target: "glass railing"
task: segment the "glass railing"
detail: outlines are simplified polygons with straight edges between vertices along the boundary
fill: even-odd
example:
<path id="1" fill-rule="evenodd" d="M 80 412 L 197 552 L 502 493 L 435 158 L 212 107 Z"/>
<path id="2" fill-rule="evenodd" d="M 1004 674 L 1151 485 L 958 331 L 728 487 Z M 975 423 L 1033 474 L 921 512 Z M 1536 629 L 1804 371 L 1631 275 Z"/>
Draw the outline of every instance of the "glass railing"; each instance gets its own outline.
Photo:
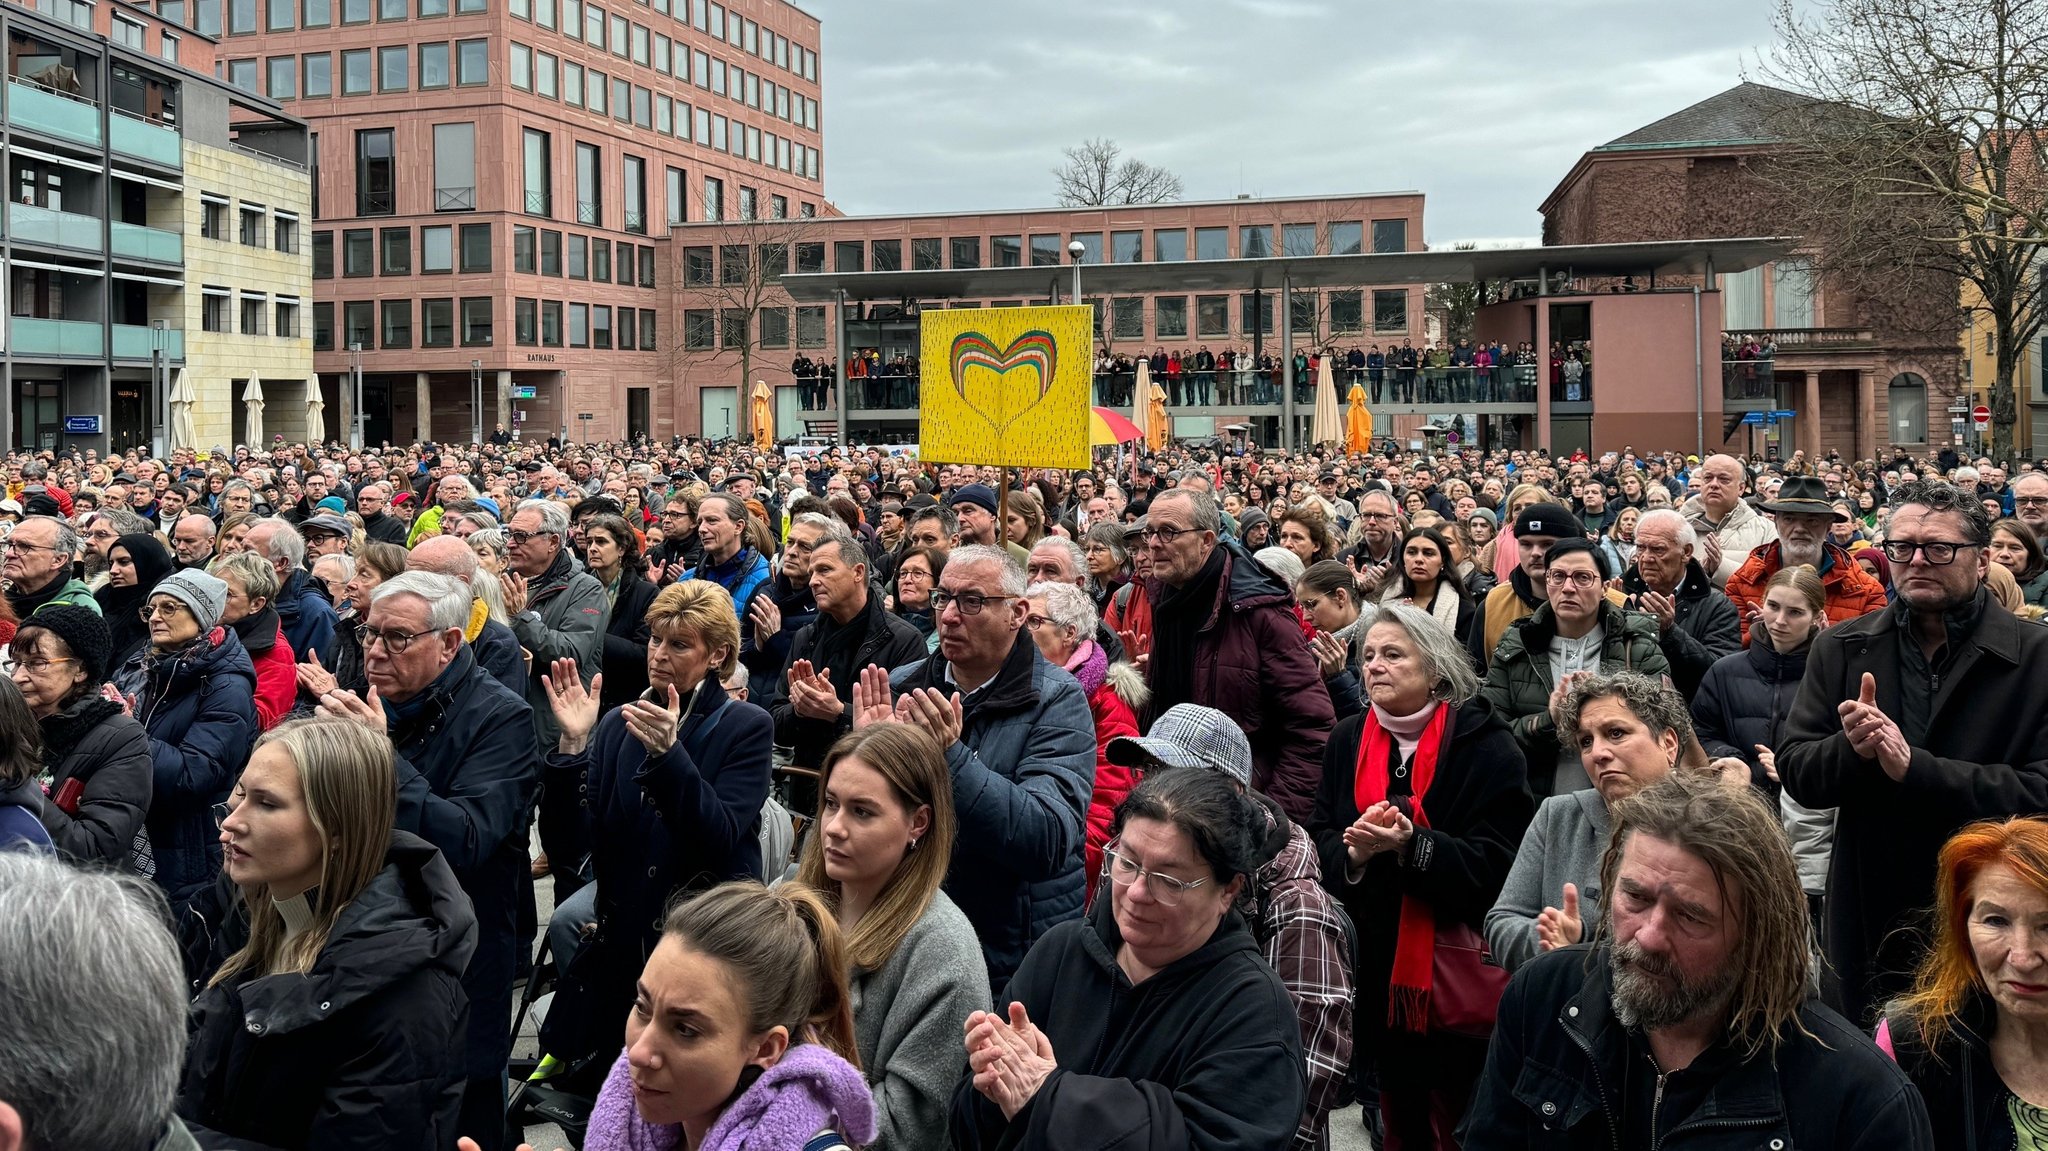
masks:
<path id="1" fill-rule="evenodd" d="M 89 358 L 98 358 L 104 354 L 105 327 L 98 322 L 56 320 L 27 317 L 14 317 L 9 320 L 12 352 L 17 356 L 33 356 L 38 355 Z"/>
<path id="2" fill-rule="evenodd" d="M 10 80 L 7 85 L 7 117 L 15 129 L 24 128 L 98 147 L 102 140 L 100 110 L 91 102 L 17 80 Z"/>
<path id="3" fill-rule="evenodd" d="M 96 217 L 52 210 L 28 204 L 10 203 L 7 208 L 9 232 L 16 243 L 37 243 L 99 252 L 103 250 L 102 221 Z"/>
<path id="4" fill-rule="evenodd" d="M 1769 357 L 1724 359 L 1721 363 L 1722 390 L 1724 400 L 1764 407 L 1774 406 L 1777 389 L 1774 359 Z"/>
<path id="5" fill-rule="evenodd" d="M 110 224 L 111 251 L 114 256 L 159 263 L 178 264 L 183 262 L 182 236 L 175 232 L 116 221 Z"/>
<path id="6" fill-rule="evenodd" d="M 178 132 L 173 128 L 122 112 L 117 109 L 110 119 L 110 146 L 113 151 L 141 158 L 163 166 L 175 168 L 181 166 L 181 142 Z"/>
<path id="7" fill-rule="evenodd" d="M 1432 367 L 1336 368 L 1331 375 L 1341 403 L 1346 402 L 1353 382 L 1365 388 L 1369 404 L 1433 405 L 1530 404 L 1537 402 L 1538 372 L 1535 363 L 1482 366 Z M 1158 374 L 1153 377 L 1166 392 L 1168 407 L 1230 407 L 1281 406 L 1285 385 L 1280 368 L 1261 369 L 1221 369 Z M 1135 401 L 1136 373 L 1113 371 L 1094 375 L 1095 402 L 1100 406 L 1127 407 Z M 1582 365 L 1576 382 L 1560 378 L 1552 383 L 1552 402 L 1583 402 L 1592 399 L 1590 366 Z M 1313 378 L 1294 380 L 1296 406 L 1311 407 L 1315 399 Z"/>
<path id="8" fill-rule="evenodd" d="M 113 358 L 125 360 L 151 360 L 154 345 L 155 330 L 147 326 L 115 324 L 110 326 Z M 183 331 L 179 329 L 167 329 L 163 331 L 165 359 L 169 361 L 182 361 L 184 357 Z"/>

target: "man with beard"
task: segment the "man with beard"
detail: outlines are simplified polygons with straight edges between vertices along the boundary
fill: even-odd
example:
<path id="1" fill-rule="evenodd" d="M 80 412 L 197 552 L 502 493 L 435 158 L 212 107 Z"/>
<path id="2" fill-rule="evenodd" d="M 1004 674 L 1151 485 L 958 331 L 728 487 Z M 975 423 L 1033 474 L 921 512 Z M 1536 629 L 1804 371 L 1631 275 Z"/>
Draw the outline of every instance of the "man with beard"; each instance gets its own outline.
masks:
<path id="1" fill-rule="evenodd" d="M 1864 1034 L 1807 992 L 1812 963 L 1807 905 L 1775 814 L 1745 788 L 1731 788 L 1707 773 L 1677 771 L 1613 806 L 1614 834 L 1600 867 L 1600 925 L 1593 942 L 1542 953 L 1517 973 L 1502 999 L 1483 1075 L 1458 1138 L 1465 1151 L 1551 1147 L 1764 1146 L 1852 1149 L 1926 1149 L 1934 1146 L 1928 1118 L 1916 1089 Z M 1601 687 L 1597 681 L 1571 694 L 1581 704 Z"/>
<path id="2" fill-rule="evenodd" d="M 1886 607 L 1887 599 L 1883 585 L 1849 557 L 1847 551 L 1828 539 L 1831 524 L 1848 519 L 1826 497 L 1823 482 L 1812 476 L 1793 476 L 1785 481 L 1774 500 L 1761 506 L 1774 517 L 1778 539 L 1756 548 L 1726 581 L 1726 593 L 1739 612 L 1745 645 L 1751 621 L 1760 618 L 1763 596 L 1771 578 L 1786 566 L 1812 566 L 1820 576 L 1827 595 L 1826 616 L 1829 623 L 1844 622 Z"/>
<path id="3" fill-rule="evenodd" d="M 1397 546 L 1403 531 L 1396 500 L 1385 488 L 1376 486 L 1367 490 L 1359 499 L 1357 505 L 1357 521 L 1360 526 L 1359 542 L 1338 554 L 1358 575 L 1362 593 L 1368 600 L 1376 600 L 1386 582 L 1399 568 Z"/>

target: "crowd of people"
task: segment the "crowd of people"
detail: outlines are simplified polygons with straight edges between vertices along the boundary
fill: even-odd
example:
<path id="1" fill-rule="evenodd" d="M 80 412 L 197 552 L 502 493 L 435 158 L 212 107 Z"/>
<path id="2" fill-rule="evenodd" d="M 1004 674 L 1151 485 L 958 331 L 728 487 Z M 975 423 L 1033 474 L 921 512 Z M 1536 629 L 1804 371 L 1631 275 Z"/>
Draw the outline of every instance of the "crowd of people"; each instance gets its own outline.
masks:
<path id="1" fill-rule="evenodd" d="M 79 1151 L 364 1147 L 510 1151 L 543 1116 L 585 1148 L 1324 1149 L 1351 1102 L 1380 1148 L 1652 1147 L 2039 1148 L 2048 1132 L 2048 484 L 2048 468 L 1942 456 L 1770 461 L 1664 452 L 1343 455 L 1186 446 L 1082 471 L 1001 471 L 852 448 L 778 456 L 735 443 L 537 444 L 499 432 L 482 445 L 240 447 L 167 459 L 21 452 L 4 459 L 0 820 L 0 1150 Z M 1179 356 L 1182 397 L 1228 386 L 1238 360 Z M 1490 347 L 1454 350 L 1476 396 L 1501 365 Z M 1590 349 L 1558 349 L 1556 386 L 1586 385 Z M 1402 367 L 1339 361 L 1376 389 Z M 514 1052 L 518 1020 L 538 1018 L 538 1052 Z"/>

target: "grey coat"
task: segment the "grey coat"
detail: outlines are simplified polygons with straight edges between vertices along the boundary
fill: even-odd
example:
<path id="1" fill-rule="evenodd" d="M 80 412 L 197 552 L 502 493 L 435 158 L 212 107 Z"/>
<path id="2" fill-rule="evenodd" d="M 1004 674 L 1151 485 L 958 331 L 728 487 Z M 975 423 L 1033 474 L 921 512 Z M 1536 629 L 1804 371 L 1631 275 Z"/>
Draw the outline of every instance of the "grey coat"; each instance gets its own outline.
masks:
<path id="1" fill-rule="evenodd" d="M 1569 882 L 1578 886 L 1584 940 L 1591 940 L 1598 920 L 1600 863 L 1609 839 L 1611 825 L 1605 802 L 1596 790 L 1584 789 L 1544 799 L 1526 831 L 1498 899 L 1485 917 L 1484 932 L 1493 961 L 1511 973 L 1540 953 L 1534 921 L 1545 907 L 1561 907 L 1563 886 Z"/>
<path id="2" fill-rule="evenodd" d="M 542 679 L 556 659 L 574 659 L 585 687 L 599 670 L 610 610 L 605 587 L 564 549 L 546 572 L 529 581 L 528 608 L 512 618 L 511 627 L 521 646 L 533 656 L 524 695 L 531 708 L 537 749 L 543 754 L 554 749 L 560 733 Z"/>
<path id="3" fill-rule="evenodd" d="M 990 1008 L 987 971 L 975 930 L 957 906 L 940 890 L 882 967 L 873 971 L 855 969 L 849 982 L 860 1062 L 874 1095 L 878 1133 L 866 1151 L 914 1151 L 945 1145 L 951 1094 L 968 1067 L 960 1030 L 969 1013 Z"/>

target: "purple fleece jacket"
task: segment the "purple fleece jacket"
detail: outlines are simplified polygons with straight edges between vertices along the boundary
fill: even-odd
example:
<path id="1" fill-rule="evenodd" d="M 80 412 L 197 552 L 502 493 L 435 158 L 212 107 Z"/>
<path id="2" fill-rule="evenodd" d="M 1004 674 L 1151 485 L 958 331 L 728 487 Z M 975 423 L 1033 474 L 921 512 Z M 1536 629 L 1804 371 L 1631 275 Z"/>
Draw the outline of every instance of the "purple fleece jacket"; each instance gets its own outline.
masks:
<path id="1" fill-rule="evenodd" d="M 872 1141 L 877 1131 L 872 1096 L 859 1070 L 821 1045 L 806 1043 L 793 1046 L 726 1109 L 708 1133 L 700 1151 L 790 1151 L 824 1130 L 834 1130 L 856 1146 Z M 680 1126 L 649 1124 L 640 1117 L 632 1099 L 629 1059 L 623 1050 L 609 1073 L 594 1106 L 584 1145 L 587 1151 L 674 1151 L 684 1143 Z"/>

